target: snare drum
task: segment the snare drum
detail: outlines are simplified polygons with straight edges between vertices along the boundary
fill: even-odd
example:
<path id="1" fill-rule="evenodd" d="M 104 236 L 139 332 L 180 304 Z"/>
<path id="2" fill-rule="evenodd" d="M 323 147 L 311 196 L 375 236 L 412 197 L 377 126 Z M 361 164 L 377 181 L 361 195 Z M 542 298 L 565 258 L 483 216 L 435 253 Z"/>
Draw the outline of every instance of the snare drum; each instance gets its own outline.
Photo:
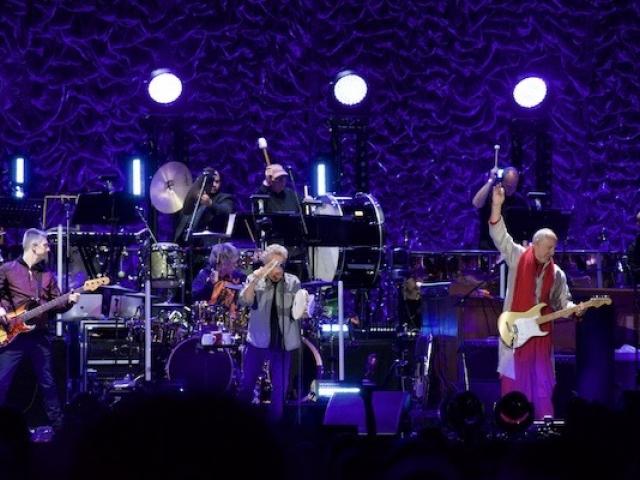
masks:
<path id="1" fill-rule="evenodd" d="M 150 259 L 151 264 L 150 269 L 152 286 L 155 288 L 173 288 L 181 286 L 184 281 L 184 272 L 185 268 L 184 257 L 184 252 L 177 244 L 164 242 L 160 242 L 152 245 Z"/>
<path id="2" fill-rule="evenodd" d="M 343 239 L 342 246 L 330 247 L 331 246 L 313 247 L 309 249 L 309 258 L 313 258 L 313 278 L 330 282 L 342 280 L 347 288 L 372 288 L 378 281 L 384 257 L 385 225 L 383 212 L 376 199 L 368 193 L 358 193 L 353 197 L 336 197 L 329 195 L 322 196 L 317 199 L 323 203 L 315 207 L 313 216 L 340 216 L 344 218 L 345 231 L 341 232 L 339 236 Z"/>
<path id="3" fill-rule="evenodd" d="M 201 345 L 201 336 L 195 336 L 182 341 L 171 351 L 166 364 L 165 371 L 169 380 L 184 383 L 185 387 L 192 391 L 202 391 L 220 393 L 230 390 L 236 377 L 236 369 L 231 349 L 207 346 Z"/>

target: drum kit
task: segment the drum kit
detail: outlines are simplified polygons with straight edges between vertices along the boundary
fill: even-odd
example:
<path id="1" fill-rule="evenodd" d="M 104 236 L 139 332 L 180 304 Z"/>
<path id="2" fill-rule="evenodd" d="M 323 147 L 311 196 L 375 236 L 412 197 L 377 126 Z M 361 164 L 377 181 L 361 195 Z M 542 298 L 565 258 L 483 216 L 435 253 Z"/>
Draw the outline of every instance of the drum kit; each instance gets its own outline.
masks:
<path id="1" fill-rule="evenodd" d="M 143 267 L 155 293 L 168 292 L 167 301 L 152 304 L 151 339 L 153 348 L 163 353 L 153 356 L 160 365 L 152 365 L 152 371 L 160 372 L 171 381 L 185 384 L 192 389 L 205 389 L 222 392 L 234 389 L 239 379 L 250 310 L 236 306 L 233 313 L 229 307 L 204 301 L 185 304 L 185 287 L 189 287 L 189 250 L 175 243 L 153 241 L 139 257 L 149 260 Z M 303 348 L 312 359 L 314 379 L 322 369 L 322 359 L 314 341 L 322 323 L 331 321 L 324 313 L 324 291 L 341 279 L 346 288 L 371 288 L 378 282 L 384 258 L 384 216 L 378 202 L 369 194 L 359 193 L 352 197 L 322 196 L 306 206 L 306 217 L 310 220 L 307 245 L 308 271 L 312 280 L 304 284 L 293 305 L 293 316 L 300 319 L 305 340 Z M 189 227 L 193 226 L 193 219 L 205 179 L 202 175 L 194 181 L 187 166 L 179 162 L 168 162 L 160 167 L 151 180 L 150 191 L 151 204 L 160 212 L 166 214 L 182 213 L 192 217 Z M 128 321 L 132 332 L 130 339 L 144 340 L 143 308 L 139 308 Z M 239 267 L 250 272 L 261 248 L 255 245 L 241 252 Z M 253 213 L 243 222 L 235 222 L 256 233 L 259 229 Z M 121 294 L 131 297 L 143 297 L 142 293 L 117 291 L 118 286 L 112 286 L 112 295 Z M 182 289 L 182 302 L 174 302 L 170 290 Z M 227 284 L 237 295 L 240 285 Z M 162 297 L 156 296 L 151 300 L 158 302 Z M 193 239 L 202 237 L 194 232 Z"/>

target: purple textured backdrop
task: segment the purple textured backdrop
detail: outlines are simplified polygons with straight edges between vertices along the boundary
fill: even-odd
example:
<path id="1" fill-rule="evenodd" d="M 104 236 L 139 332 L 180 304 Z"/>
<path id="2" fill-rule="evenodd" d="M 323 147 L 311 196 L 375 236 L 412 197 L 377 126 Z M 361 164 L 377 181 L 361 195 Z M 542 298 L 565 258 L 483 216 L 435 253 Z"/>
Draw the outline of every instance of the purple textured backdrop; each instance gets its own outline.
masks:
<path id="1" fill-rule="evenodd" d="M 5 1 L 0 19 L 0 147 L 5 155 L 24 152 L 35 165 L 33 175 L 34 194 L 75 192 L 97 188 L 97 175 L 117 172 L 124 186 L 123 159 L 146 142 L 155 123 L 162 161 L 176 157 L 171 131 L 180 123 L 185 133 L 184 147 L 193 173 L 212 163 L 222 170 L 228 188 L 243 198 L 260 183 L 264 165 L 255 144 L 257 137 L 266 136 L 273 159 L 296 167 L 301 179 L 308 177 L 310 161 L 317 153 L 329 150 L 329 80 L 345 66 L 360 70 L 370 83 L 371 131 L 367 147 L 371 169 L 371 193 L 379 199 L 387 216 L 390 241 L 397 242 L 404 227 L 409 230 L 414 248 L 455 249 L 476 246 L 477 219 L 469 200 L 493 160 L 493 144 L 500 143 L 505 164 L 510 156 L 511 87 L 521 73 L 538 72 L 546 76 L 550 85 L 549 131 L 553 147 L 553 194 L 555 207 L 575 209 L 568 246 L 596 248 L 603 227 L 613 249 L 624 248 L 634 232 L 632 218 L 638 206 L 638 170 L 640 14 L 637 2 L 576 2 L 572 1 L 480 2 L 463 1 L 405 2 L 366 1 L 217 2 L 199 1 L 35 2 Z M 152 70 L 161 66 L 174 67 L 185 81 L 185 93 L 172 118 L 166 108 L 154 122 L 144 119 L 155 112 L 147 100 L 145 81 Z M 532 183 L 531 152 L 525 152 L 525 182 Z"/>

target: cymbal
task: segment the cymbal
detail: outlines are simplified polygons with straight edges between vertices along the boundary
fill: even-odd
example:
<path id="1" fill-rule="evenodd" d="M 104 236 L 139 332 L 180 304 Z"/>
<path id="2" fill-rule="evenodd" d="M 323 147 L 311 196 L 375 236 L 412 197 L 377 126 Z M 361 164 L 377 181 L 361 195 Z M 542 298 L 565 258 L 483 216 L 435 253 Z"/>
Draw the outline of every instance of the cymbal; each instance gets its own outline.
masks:
<path id="1" fill-rule="evenodd" d="M 163 303 L 159 303 L 153 304 L 153 307 L 170 308 L 180 308 L 184 307 L 184 304 L 180 303 L 162 302 Z"/>
<path id="2" fill-rule="evenodd" d="M 301 288 L 309 289 L 318 288 L 329 286 L 333 286 L 334 284 L 335 283 L 331 282 L 320 280 L 311 280 L 313 281 L 308 281 L 301 284 Z"/>
<path id="3" fill-rule="evenodd" d="M 156 209 L 162 213 L 171 214 L 176 212 L 183 208 L 184 202 L 192 184 L 192 177 L 191 173 L 186 165 L 180 162 L 173 161 L 163 164 L 153 176 L 150 186 L 150 196 L 151 202 Z"/>
<path id="4" fill-rule="evenodd" d="M 128 288 L 120 286 L 122 285 L 116 284 L 113 284 L 109 285 L 105 285 L 101 287 L 102 289 L 109 290 L 116 292 L 123 292 L 130 293 L 135 292 L 135 290 Z"/>
<path id="5" fill-rule="evenodd" d="M 145 293 L 143 292 L 137 292 L 133 293 L 125 293 L 125 296 L 132 297 L 141 298 L 145 298 Z M 157 295 L 155 295 L 151 294 L 150 297 L 152 299 L 156 299 L 161 298 Z"/>

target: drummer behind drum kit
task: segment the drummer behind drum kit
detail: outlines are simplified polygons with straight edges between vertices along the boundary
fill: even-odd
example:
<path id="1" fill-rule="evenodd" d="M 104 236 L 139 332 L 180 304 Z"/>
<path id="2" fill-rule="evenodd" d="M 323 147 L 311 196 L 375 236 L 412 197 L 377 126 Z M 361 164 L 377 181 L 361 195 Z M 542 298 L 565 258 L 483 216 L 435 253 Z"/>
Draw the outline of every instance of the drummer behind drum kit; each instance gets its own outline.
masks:
<path id="1" fill-rule="evenodd" d="M 187 251 L 175 243 L 159 242 L 152 235 L 153 243 L 149 242 L 140 257 L 149 260 L 146 269 L 155 293 L 168 293 L 167 302 L 153 304 L 152 333 L 153 359 L 152 371 L 191 389 L 222 391 L 233 390 L 239 380 L 248 320 L 248 310 L 237 307 L 234 316 L 225 305 L 210 305 L 207 300 L 184 306 L 187 265 Z M 311 330 L 318 329 L 323 306 L 323 291 L 341 279 L 346 288 L 372 288 L 378 282 L 384 258 L 384 215 L 377 201 L 370 194 L 358 193 L 353 197 L 338 197 L 326 195 L 305 204 L 309 229 L 306 244 L 308 251 L 308 270 L 313 280 L 306 283 L 312 291 L 320 285 L 312 295 L 302 288 L 295 297 L 292 314 Z M 154 174 L 150 187 L 151 204 L 159 211 L 166 214 L 183 213 L 192 215 L 188 228 L 193 227 L 197 202 L 205 180 L 202 175 L 194 182 L 188 167 L 181 162 L 167 162 Z M 142 293 L 117 291 L 118 287 L 112 286 L 112 296 L 123 293 L 128 298 L 138 300 L 137 305 L 128 299 L 111 305 L 110 315 L 126 319 L 131 332 L 127 337 L 131 342 L 141 342 L 144 336 Z M 313 365 L 321 371 L 322 359 L 312 342 L 306 337 L 304 344 L 314 356 Z M 182 302 L 172 303 L 171 289 L 182 289 Z M 247 215 L 243 225 L 257 233 L 253 215 Z M 251 270 L 255 247 L 249 260 L 242 256 L 245 269 Z M 233 290 L 237 296 L 240 285 L 229 284 L 224 287 Z M 131 386 L 126 382 L 115 382 L 120 386 Z M 200 238 L 199 231 L 189 238 Z M 141 347 L 128 351 L 142 352 Z"/>

